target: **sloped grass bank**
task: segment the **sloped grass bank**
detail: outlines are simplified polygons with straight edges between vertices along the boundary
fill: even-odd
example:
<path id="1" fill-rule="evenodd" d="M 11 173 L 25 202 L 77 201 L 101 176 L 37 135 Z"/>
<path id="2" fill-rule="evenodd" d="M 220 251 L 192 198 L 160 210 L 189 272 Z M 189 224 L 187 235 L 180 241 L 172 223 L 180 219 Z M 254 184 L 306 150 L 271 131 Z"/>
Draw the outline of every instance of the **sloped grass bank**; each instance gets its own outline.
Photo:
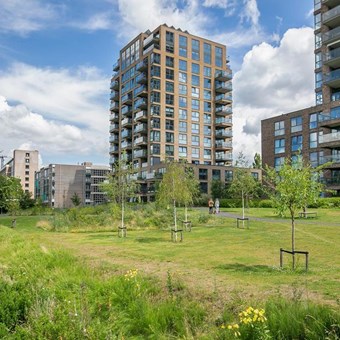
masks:
<path id="1" fill-rule="evenodd" d="M 101 265 L 91 269 L 82 261 L 64 251 L 49 249 L 15 230 L 0 226 L 0 338 L 15 339 L 175 339 L 232 339 L 236 336 L 242 339 L 337 339 L 340 335 L 339 323 L 340 315 L 330 308 L 301 300 L 299 295 L 290 300 L 280 297 L 269 300 L 260 307 L 264 307 L 267 320 L 262 323 L 255 321 L 241 323 L 238 315 L 250 302 L 231 297 L 225 301 L 221 301 L 219 297 L 210 295 L 209 302 L 204 295 L 200 298 L 195 297 L 185 287 L 185 282 L 179 285 L 169 272 L 166 285 L 133 269 L 121 274 Z M 237 326 L 237 334 L 234 328 L 228 329 L 230 325 Z"/>

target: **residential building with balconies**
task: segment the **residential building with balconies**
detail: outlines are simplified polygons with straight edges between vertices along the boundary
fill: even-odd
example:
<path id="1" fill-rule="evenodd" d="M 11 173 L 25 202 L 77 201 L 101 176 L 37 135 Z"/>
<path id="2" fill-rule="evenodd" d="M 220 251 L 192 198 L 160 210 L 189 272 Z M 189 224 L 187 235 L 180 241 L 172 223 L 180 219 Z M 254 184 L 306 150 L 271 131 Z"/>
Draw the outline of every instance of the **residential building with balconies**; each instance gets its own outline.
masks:
<path id="1" fill-rule="evenodd" d="M 118 60 L 113 67 L 114 74 L 111 80 L 110 111 L 110 166 L 114 164 L 124 151 L 138 173 L 138 178 L 150 179 L 154 178 L 155 166 L 162 163 L 166 159 L 181 160 L 198 167 L 232 166 L 232 73 L 228 64 L 226 46 L 222 44 L 192 35 L 185 31 L 164 24 L 151 31 L 140 34 L 121 49 Z M 142 181 L 143 186 L 153 186 L 152 182 Z"/>

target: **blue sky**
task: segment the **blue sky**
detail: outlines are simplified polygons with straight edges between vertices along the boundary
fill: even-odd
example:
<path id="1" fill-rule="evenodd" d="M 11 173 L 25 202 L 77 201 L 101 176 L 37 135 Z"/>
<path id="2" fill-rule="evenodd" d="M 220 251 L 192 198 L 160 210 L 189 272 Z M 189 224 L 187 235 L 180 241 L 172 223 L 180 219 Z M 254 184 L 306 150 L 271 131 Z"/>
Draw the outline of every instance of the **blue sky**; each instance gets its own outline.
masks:
<path id="1" fill-rule="evenodd" d="M 151 30 L 164 23 L 225 44 L 228 50 L 234 75 L 234 157 L 242 150 L 250 159 L 255 152 L 260 152 L 260 120 L 274 115 L 314 105 L 313 89 L 314 85 L 313 74 L 314 62 L 313 49 L 313 1 L 279 0 L 106 0 L 0 0 L 0 151 L 9 156 L 14 148 L 31 148 L 40 150 L 43 164 L 56 163 L 76 163 L 91 161 L 97 164 L 108 164 L 109 86 L 113 64 L 119 55 L 119 49 L 142 31 Z"/>

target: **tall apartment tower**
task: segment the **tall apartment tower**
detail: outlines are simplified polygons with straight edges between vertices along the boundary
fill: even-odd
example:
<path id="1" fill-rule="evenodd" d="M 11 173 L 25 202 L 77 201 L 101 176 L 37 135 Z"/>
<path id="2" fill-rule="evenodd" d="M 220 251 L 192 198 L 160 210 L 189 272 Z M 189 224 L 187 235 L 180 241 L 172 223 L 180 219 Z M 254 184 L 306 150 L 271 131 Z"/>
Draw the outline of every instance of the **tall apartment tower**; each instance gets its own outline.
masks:
<path id="1" fill-rule="evenodd" d="M 13 151 L 13 156 L 0 170 L 0 174 L 2 175 L 19 178 L 21 182 L 22 189 L 26 192 L 31 192 L 34 198 L 34 185 L 35 173 L 39 168 L 39 151 L 35 150 L 19 150 L 17 149 Z"/>
<path id="2" fill-rule="evenodd" d="M 146 180 L 154 177 L 154 169 L 167 158 L 178 160 L 182 159 L 193 165 L 229 166 L 232 162 L 232 73 L 226 61 L 226 46 L 203 38 L 191 35 L 187 32 L 164 25 L 157 27 L 154 31 L 142 33 L 121 49 L 119 59 L 113 68 L 114 72 L 111 83 L 110 130 L 110 166 L 118 160 L 122 152 L 126 152 L 128 158 L 139 172 L 139 177 Z"/>

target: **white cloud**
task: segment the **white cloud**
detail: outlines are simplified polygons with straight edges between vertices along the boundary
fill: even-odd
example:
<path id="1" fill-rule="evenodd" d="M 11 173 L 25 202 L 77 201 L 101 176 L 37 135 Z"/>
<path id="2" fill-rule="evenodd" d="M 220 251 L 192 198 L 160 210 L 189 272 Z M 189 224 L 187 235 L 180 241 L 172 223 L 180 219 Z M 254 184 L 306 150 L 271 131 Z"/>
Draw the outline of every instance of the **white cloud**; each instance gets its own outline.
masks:
<path id="1" fill-rule="evenodd" d="M 205 0 L 203 4 L 204 7 L 214 7 L 226 9 L 228 6 L 228 0 Z"/>
<path id="2" fill-rule="evenodd" d="M 241 14 L 241 22 L 244 20 L 250 22 L 253 26 L 257 27 L 259 25 L 259 21 L 260 13 L 257 6 L 257 1 L 255 0 L 244 0 L 244 8 Z"/>
<path id="3" fill-rule="evenodd" d="M 97 13 L 95 14 L 85 21 L 71 23 L 70 25 L 77 28 L 91 31 L 112 29 L 114 25 L 114 24 L 111 13 L 110 12 L 106 12 L 104 13 Z"/>
<path id="4" fill-rule="evenodd" d="M 245 55 L 241 69 L 234 77 L 234 115 L 233 119 L 234 127 L 234 154 L 244 151 L 250 160 L 256 152 L 260 152 L 261 142 L 260 138 L 261 120 L 276 115 L 293 111 L 314 105 L 314 63 L 313 52 L 314 48 L 313 41 L 314 34 L 312 28 L 289 29 L 284 35 L 279 46 L 275 47 L 265 43 L 255 46 Z"/>
<path id="5" fill-rule="evenodd" d="M 57 7 L 40 0 L 0 0 L 0 30 L 3 32 L 12 32 L 20 34 L 26 34 L 40 29 L 48 23 L 52 19 L 56 17 L 57 13 Z"/>

